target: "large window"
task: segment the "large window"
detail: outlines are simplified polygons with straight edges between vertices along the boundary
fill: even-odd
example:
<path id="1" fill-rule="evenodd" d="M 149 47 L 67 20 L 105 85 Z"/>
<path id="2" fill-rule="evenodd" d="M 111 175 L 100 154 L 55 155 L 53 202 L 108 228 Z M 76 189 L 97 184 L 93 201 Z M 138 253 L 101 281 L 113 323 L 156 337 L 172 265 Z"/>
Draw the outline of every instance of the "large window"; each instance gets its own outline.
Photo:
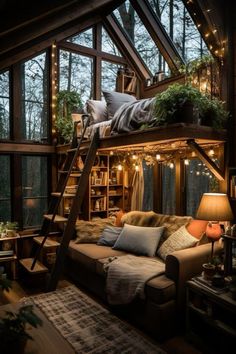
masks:
<path id="1" fill-rule="evenodd" d="M 115 91 L 116 89 L 116 80 L 118 68 L 122 66 L 120 65 L 105 61 L 102 61 L 102 70 L 101 77 L 102 82 L 101 83 L 101 87 L 102 91 Z"/>
<path id="2" fill-rule="evenodd" d="M 48 102 L 49 98 L 48 79 L 49 74 L 47 53 L 43 53 L 29 60 L 22 64 L 22 138 L 28 140 L 39 140 L 48 138 Z"/>
<path id="3" fill-rule="evenodd" d="M 0 155 L 0 171 L 1 169 L 0 178 L 0 221 L 10 221 L 11 219 L 11 196 L 10 175 L 10 156 L 4 155 Z"/>
<path id="4" fill-rule="evenodd" d="M 186 167 L 185 174 L 186 172 L 186 215 L 190 215 L 194 217 L 196 213 L 202 194 L 208 192 L 219 192 L 219 183 L 217 179 L 211 173 L 205 165 L 198 159 L 192 159 Z"/>
<path id="5" fill-rule="evenodd" d="M 47 212 L 48 191 L 48 187 L 47 183 L 48 179 L 47 166 L 47 158 L 38 156 L 23 156 L 22 159 L 22 190 L 23 198 L 23 226 L 25 227 L 38 226 L 42 224 L 43 218 L 43 214 Z"/>
<path id="6" fill-rule="evenodd" d="M 87 99 L 93 98 L 93 58 L 89 57 L 63 50 L 60 50 L 60 61 L 59 59 L 60 67 L 60 86 L 59 84 L 60 91 L 62 90 L 75 91 L 79 93 L 81 97 L 83 103 L 85 103 Z"/>
<path id="7" fill-rule="evenodd" d="M 119 51 L 114 43 L 108 34 L 106 30 L 102 27 L 102 51 L 108 53 L 118 56 L 122 56 L 121 55 Z"/>
<path id="8" fill-rule="evenodd" d="M 6 72 L 0 73 L 0 139 L 8 139 L 10 134 L 9 119 L 10 100 L 9 93 L 9 71 L 4 71 Z"/>
<path id="9" fill-rule="evenodd" d="M 91 48 L 93 47 L 93 29 L 91 28 L 89 29 L 84 31 L 69 38 L 66 40 L 69 42 L 80 45 Z"/>
<path id="10" fill-rule="evenodd" d="M 174 43 L 176 48 L 183 59 L 187 62 L 194 59 L 199 58 L 208 53 L 208 49 L 190 15 L 184 5 L 183 0 L 173 0 L 169 1 L 163 0 L 155 1 L 157 0 L 148 0 L 154 11 L 161 21 L 167 32 Z"/>
<path id="11" fill-rule="evenodd" d="M 119 8 L 114 11 L 114 14 L 124 30 L 130 39 L 133 43 L 136 49 L 153 75 L 155 72 L 164 71 L 166 75 L 170 74 L 168 66 L 156 45 L 152 39 L 146 28 L 128 0 L 119 7 Z"/>

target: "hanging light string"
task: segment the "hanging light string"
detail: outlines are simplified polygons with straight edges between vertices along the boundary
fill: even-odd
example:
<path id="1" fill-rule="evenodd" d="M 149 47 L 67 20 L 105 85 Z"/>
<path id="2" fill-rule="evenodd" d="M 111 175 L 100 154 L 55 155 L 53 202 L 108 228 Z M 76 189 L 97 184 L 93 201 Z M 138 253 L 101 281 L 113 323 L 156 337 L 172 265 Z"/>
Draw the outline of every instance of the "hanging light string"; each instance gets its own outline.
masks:
<path id="1" fill-rule="evenodd" d="M 58 87 L 57 82 L 58 70 L 57 65 L 57 48 L 56 43 L 53 43 L 51 49 L 51 70 L 52 86 L 51 84 L 52 89 L 51 90 L 52 94 L 51 101 L 52 121 L 52 135 L 55 135 L 56 133 L 54 126 L 54 123 L 56 118 L 56 114 L 57 94 Z"/>

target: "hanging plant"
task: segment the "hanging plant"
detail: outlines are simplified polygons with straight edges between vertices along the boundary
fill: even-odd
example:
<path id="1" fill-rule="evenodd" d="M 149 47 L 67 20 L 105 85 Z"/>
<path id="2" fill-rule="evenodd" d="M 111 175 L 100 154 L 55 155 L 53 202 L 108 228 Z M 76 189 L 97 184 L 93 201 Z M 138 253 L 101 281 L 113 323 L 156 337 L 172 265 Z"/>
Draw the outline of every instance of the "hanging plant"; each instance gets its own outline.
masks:
<path id="1" fill-rule="evenodd" d="M 55 123 L 55 127 L 59 136 L 59 142 L 60 140 L 61 136 L 66 144 L 72 140 L 74 126 L 73 125 L 72 117 L 72 113 L 76 113 L 80 109 L 82 108 L 82 103 L 80 94 L 74 91 L 63 90 L 63 91 L 58 92 L 57 97 L 56 118 Z"/>

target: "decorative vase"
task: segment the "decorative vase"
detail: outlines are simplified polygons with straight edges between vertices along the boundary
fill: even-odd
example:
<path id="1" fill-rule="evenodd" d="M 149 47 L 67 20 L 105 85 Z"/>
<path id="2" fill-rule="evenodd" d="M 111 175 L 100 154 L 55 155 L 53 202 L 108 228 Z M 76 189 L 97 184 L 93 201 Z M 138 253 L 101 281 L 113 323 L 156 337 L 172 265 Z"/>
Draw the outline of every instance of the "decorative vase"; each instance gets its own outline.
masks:
<path id="1" fill-rule="evenodd" d="M 216 268 L 214 264 L 209 263 L 205 263 L 202 265 L 203 269 L 203 275 L 204 279 L 208 280 L 212 280 L 212 278 L 214 275 L 216 271 Z"/>

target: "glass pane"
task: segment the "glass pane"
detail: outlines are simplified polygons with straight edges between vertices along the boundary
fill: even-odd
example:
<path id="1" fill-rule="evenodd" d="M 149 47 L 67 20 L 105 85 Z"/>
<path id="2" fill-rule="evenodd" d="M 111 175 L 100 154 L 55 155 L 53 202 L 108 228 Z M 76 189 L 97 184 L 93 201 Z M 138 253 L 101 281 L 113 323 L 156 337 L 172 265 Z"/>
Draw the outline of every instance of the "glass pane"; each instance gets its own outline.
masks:
<path id="1" fill-rule="evenodd" d="M 102 61 L 102 65 L 101 82 L 101 90 L 104 91 L 115 91 L 116 89 L 116 80 L 118 68 L 123 67 L 119 64 L 115 64 L 110 62 L 104 61 Z"/>
<path id="2" fill-rule="evenodd" d="M 60 50 L 60 77 L 59 75 L 60 86 L 59 84 L 60 91 L 65 90 L 78 92 L 80 94 L 83 105 L 89 99 L 93 98 L 93 58 L 88 57 L 74 53 L 66 51 Z"/>
<path id="3" fill-rule="evenodd" d="M 148 211 L 153 210 L 153 166 L 147 164 L 145 160 L 143 160 L 143 169 L 144 187 L 143 202 L 143 206 L 142 210 L 144 211 Z"/>
<path id="4" fill-rule="evenodd" d="M 175 169 L 173 165 L 162 165 L 162 213 L 165 214 L 175 214 Z"/>
<path id="5" fill-rule="evenodd" d="M 219 192 L 219 182 L 216 178 L 208 169 L 199 159 L 192 159 L 186 167 L 186 215 L 190 215 L 194 217 L 196 213 L 202 194 L 208 192 Z"/>
<path id="6" fill-rule="evenodd" d="M 10 221 L 11 219 L 11 196 L 10 175 L 10 158 L 9 156 L 1 155 L 0 158 L 0 168 L 1 172 L 0 177 L 0 221 Z"/>
<path id="7" fill-rule="evenodd" d="M 73 36 L 67 39 L 67 41 L 76 44 L 81 45 L 83 46 L 92 48 L 93 46 L 93 29 L 91 28 L 87 30 Z"/>
<path id="8" fill-rule="evenodd" d="M 37 226 L 41 225 L 42 221 L 43 214 L 47 211 L 48 191 L 48 187 L 47 183 L 48 179 L 47 168 L 47 158 L 39 156 L 22 156 L 22 186 L 23 208 L 23 226 L 26 227 L 33 226 Z"/>
<path id="9" fill-rule="evenodd" d="M 9 139 L 10 135 L 9 118 L 9 100 L 10 102 L 9 93 L 9 71 L 7 71 L 0 74 L 0 139 Z"/>
<path id="10" fill-rule="evenodd" d="M 108 53 L 118 56 L 121 56 L 121 54 L 116 46 L 108 34 L 106 30 L 102 27 L 102 51 Z"/>
<path id="11" fill-rule="evenodd" d="M 162 0 L 158 1 L 152 0 L 148 0 L 154 11 L 161 21 L 170 37 L 173 41 L 179 53 L 186 62 L 198 58 L 202 57 L 204 55 L 209 53 L 208 49 L 199 32 L 198 29 L 184 5 L 182 0 L 176 0 L 170 1 Z"/>
<path id="12" fill-rule="evenodd" d="M 157 72 L 164 71 L 166 76 L 170 76 L 170 71 L 167 64 L 161 54 L 141 20 L 128 0 L 119 7 L 119 8 L 114 11 L 114 14 L 121 25 L 133 43 L 136 49 L 149 69 L 153 74 Z"/>
<path id="13" fill-rule="evenodd" d="M 49 94 L 48 87 L 48 75 L 49 75 L 47 54 L 44 53 L 22 64 L 22 134 L 24 139 L 31 140 L 39 140 L 43 139 L 48 138 L 48 98 Z"/>

